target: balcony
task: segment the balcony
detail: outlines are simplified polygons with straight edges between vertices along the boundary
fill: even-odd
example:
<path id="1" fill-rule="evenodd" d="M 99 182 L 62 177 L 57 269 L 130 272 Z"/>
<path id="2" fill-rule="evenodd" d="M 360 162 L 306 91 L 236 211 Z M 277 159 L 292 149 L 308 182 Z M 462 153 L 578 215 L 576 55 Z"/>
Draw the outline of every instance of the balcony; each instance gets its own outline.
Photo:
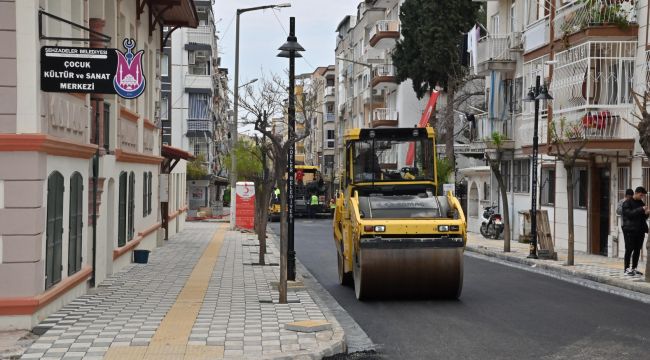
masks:
<path id="1" fill-rule="evenodd" d="M 206 134 L 210 135 L 213 130 L 213 122 L 209 120 L 187 120 L 187 137 L 191 137 L 195 136 L 202 137 Z"/>
<path id="2" fill-rule="evenodd" d="M 325 113 L 324 116 L 324 122 L 326 123 L 330 123 L 334 122 L 336 117 L 334 113 Z"/>
<path id="3" fill-rule="evenodd" d="M 326 88 L 325 86 L 324 93 L 325 101 L 328 102 L 333 102 L 334 100 L 333 98 L 335 95 L 335 87 L 333 86 L 327 86 Z M 332 98 L 328 99 L 329 97 L 333 97 Z"/>
<path id="4" fill-rule="evenodd" d="M 627 36 L 635 38 L 637 35 L 637 14 L 635 1 L 607 0 L 594 0 L 587 2 L 575 2 L 558 9 L 555 18 L 555 39 L 558 40 L 582 32 L 587 36 L 605 37 L 618 36 Z"/>
<path id="5" fill-rule="evenodd" d="M 392 64 L 381 64 L 373 67 L 373 74 L 371 83 L 372 87 L 381 87 L 386 88 L 392 90 L 396 89 L 398 85 L 395 68 Z"/>
<path id="6" fill-rule="evenodd" d="M 369 35 L 370 37 L 369 44 L 373 47 L 384 50 L 390 49 L 394 47 L 395 43 L 400 36 L 400 25 L 399 21 L 395 20 L 378 20 L 375 24 L 371 30 Z"/>
<path id="7" fill-rule="evenodd" d="M 373 119 L 370 125 L 374 128 L 381 127 L 398 127 L 399 123 L 399 115 L 397 111 L 392 109 L 386 108 L 379 108 L 373 110 Z"/>
<path id="8" fill-rule="evenodd" d="M 212 48 L 216 48 L 215 38 L 214 32 L 211 26 L 207 25 L 201 25 L 195 29 L 190 28 L 186 29 L 189 43 L 210 45 Z"/>
<path id="9" fill-rule="evenodd" d="M 493 71 L 500 72 L 513 72 L 516 67 L 516 52 L 511 51 L 510 43 L 512 42 L 512 38 L 508 35 L 488 35 L 488 36 L 481 38 L 478 45 L 477 68 L 478 75 L 487 75 Z"/>
<path id="10" fill-rule="evenodd" d="M 496 132 L 502 135 L 506 139 L 502 145 L 502 148 L 507 149 L 513 149 L 514 145 L 512 127 L 512 121 L 503 119 L 491 118 L 486 114 L 476 115 L 476 126 L 470 130 L 470 140 L 480 147 L 487 148 L 494 147 L 491 143 L 492 134 Z"/>

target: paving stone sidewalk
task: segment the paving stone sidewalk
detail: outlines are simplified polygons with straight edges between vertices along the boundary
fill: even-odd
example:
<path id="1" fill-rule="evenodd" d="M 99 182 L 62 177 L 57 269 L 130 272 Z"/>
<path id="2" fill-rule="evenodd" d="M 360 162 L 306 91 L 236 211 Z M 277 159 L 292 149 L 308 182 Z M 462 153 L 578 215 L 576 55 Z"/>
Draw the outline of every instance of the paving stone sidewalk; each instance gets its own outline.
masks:
<path id="1" fill-rule="evenodd" d="M 318 358 L 343 352 L 345 348 L 343 332 L 337 321 L 319 308 L 304 288 L 289 293 L 290 304 L 277 304 L 278 292 L 271 287 L 271 282 L 279 280 L 279 266 L 248 266 L 257 260 L 257 242 L 254 235 L 228 231 L 225 236 L 217 262 L 212 272 L 203 301 L 188 338 L 182 340 L 187 344 L 187 348 L 221 347 L 224 358 L 257 359 Z M 171 238 L 164 246 L 153 251 L 146 265 L 132 264 L 100 284 L 95 294 L 82 296 L 42 322 L 38 327 L 48 330 L 26 350 L 22 359 L 101 359 L 114 347 L 146 347 L 150 345 L 163 320 L 174 304 L 220 223 L 187 223 L 184 231 Z M 300 333 L 283 329 L 285 324 L 296 320 L 328 320 L 332 325 L 332 329 L 315 333 Z M 269 241 L 267 263 L 278 263 L 278 249 Z"/>
<path id="2" fill-rule="evenodd" d="M 476 233 L 468 233 L 467 250 L 473 252 L 521 264 L 534 266 L 538 268 L 593 281 L 645 294 L 650 294 L 650 283 L 644 281 L 644 276 L 626 276 L 623 272 L 623 259 L 576 252 L 574 256 L 575 266 L 566 266 L 567 250 L 557 249 L 558 260 L 538 260 L 528 259 L 529 245 L 515 241 L 511 241 L 511 252 L 503 253 L 503 240 L 489 240 Z M 642 272 L 645 268 L 645 261 L 640 261 L 638 267 Z"/>

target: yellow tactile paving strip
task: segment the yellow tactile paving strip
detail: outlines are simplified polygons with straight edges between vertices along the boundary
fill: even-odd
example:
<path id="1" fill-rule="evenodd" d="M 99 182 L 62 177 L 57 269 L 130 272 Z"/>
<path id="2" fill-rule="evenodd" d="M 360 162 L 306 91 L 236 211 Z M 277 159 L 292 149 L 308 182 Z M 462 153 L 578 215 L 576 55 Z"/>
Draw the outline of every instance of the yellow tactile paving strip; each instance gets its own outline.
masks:
<path id="1" fill-rule="evenodd" d="M 218 259 L 219 253 L 223 243 L 225 234 L 225 225 L 221 225 L 214 234 L 211 241 L 198 261 L 170 311 L 166 314 L 148 346 L 110 347 L 104 359 L 126 360 L 157 359 L 208 359 L 223 358 L 224 352 L 224 346 L 200 346 L 187 344 L 193 325 L 197 317 L 207 290 L 212 273 Z"/>

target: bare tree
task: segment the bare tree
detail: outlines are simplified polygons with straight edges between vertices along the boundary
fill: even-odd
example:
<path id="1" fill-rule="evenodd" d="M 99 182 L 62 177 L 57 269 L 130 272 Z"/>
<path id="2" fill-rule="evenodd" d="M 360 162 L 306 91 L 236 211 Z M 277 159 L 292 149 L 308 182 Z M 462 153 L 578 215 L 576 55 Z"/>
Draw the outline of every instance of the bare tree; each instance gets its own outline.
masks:
<path id="1" fill-rule="evenodd" d="M 490 141 L 495 147 L 494 151 L 486 151 L 485 156 L 488 161 L 489 165 L 497 180 L 499 191 L 503 205 L 504 237 L 504 252 L 510 252 L 510 221 L 508 200 L 507 195 L 507 191 L 503 174 L 501 171 L 502 162 L 505 151 L 503 147 L 506 139 L 505 136 L 498 132 L 493 132 Z"/>
<path id="2" fill-rule="evenodd" d="M 550 122 L 549 127 L 552 149 L 549 153 L 557 158 L 562 162 L 567 174 L 566 176 L 567 186 L 568 236 L 568 246 L 567 265 L 574 265 L 574 250 L 575 240 L 574 217 L 574 185 L 573 174 L 576 163 L 580 158 L 581 153 L 587 142 L 587 138 L 584 132 L 584 126 L 579 123 L 567 123 L 567 118 L 563 117 L 559 119 L 559 129 L 556 122 Z M 537 172 L 537 169 L 532 170 Z"/>
<path id="3" fill-rule="evenodd" d="M 304 132 L 299 134 L 288 127 L 287 110 L 284 105 L 284 101 L 289 95 L 287 86 L 283 79 L 276 75 L 272 75 L 270 79 L 261 79 L 256 92 L 252 87 L 247 89 L 246 93 L 240 99 L 240 105 L 255 118 L 254 122 L 255 130 L 263 135 L 269 142 L 267 149 L 273 160 L 273 170 L 280 193 L 281 207 L 280 256 L 280 280 L 279 289 L 280 303 L 287 303 L 287 250 L 288 246 L 287 229 L 288 219 L 286 189 L 287 179 L 282 175 L 286 173 L 289 150 L 294 145 L 309 136 L 311 129 L 311 121 L 304 121 Z M 313 108 L 311 104 L 317 103 L 313 99 L 317 94 L 303 87 L 303 95 L 296 102 L 296 110 L 305 114 L 311 114 L 318 110 Z M 274 124 L 276 129 L 280 122 L 286 131 L 274 131 Z M 273 124 L 271 119 L 276 119 L 278 123 Z M 281 120 L 274 117 L 282 116 Z M 310 119 L 306 115 L 304 119 Z"/>

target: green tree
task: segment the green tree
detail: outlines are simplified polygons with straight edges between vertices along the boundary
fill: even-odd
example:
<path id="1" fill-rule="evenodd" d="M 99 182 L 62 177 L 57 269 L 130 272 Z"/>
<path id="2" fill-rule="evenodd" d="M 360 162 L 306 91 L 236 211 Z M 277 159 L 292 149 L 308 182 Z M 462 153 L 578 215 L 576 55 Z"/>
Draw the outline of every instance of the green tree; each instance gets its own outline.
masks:
<path id="1" fill-rule="evenodd" d="M 192 180 L 199 180 L 204 178 L 208 174 L 204 155 L 198 154 L 192 161 L 187 164 L 187 179 Z"/>
<path id="2" fill-rule="evenodd" d="M 238 181 L 252 181 L 261 175 L 263 171 L 262 165 L 260 160 L 261 158 L 260 148 L 253 142 L 244 138 L 243 139 L 239 139 L 234 149 L 237 160 L 237 167 L 236 171 L 238 176 Z M 225 160 L 226 167 L 230 169 L 231 167 L 231 161 L 229 156 Z"/>
<path id="3" fill-rule="evenodd" d="M 442 158 L 436 158 L 437 181 L 439 189 L 438 193 L 442 195 L 442 185 L 448 182 L 451 174 L 454 170 L 454 166 L 448 159 Z"/>
<path id="4" fill-rule="evenodd" d="M 480 4 L 471 0 L 409 0 L 404 2 L 400 10 L 401 30 L 402 38 L 397 43 L 392 56 L 397 72 L 397 78 L 401 82 L 411 78 L 417 97 L 421 98 L 435 89 L 436 85 L 443 86 L 446 90 L 448 100 L 445 115 L 445 141 L 447 158 L 453 161 L 454 127 L 454 101 L 457 90 L 461 88 L 468 79 L 468 72 L 466 67 L 461 64 L 459 47 L 462 43 L 462 34 L 468 31 L 475 24 L 479 17 Z M 431 125 L 436 128 L 436 123 Z"/>

